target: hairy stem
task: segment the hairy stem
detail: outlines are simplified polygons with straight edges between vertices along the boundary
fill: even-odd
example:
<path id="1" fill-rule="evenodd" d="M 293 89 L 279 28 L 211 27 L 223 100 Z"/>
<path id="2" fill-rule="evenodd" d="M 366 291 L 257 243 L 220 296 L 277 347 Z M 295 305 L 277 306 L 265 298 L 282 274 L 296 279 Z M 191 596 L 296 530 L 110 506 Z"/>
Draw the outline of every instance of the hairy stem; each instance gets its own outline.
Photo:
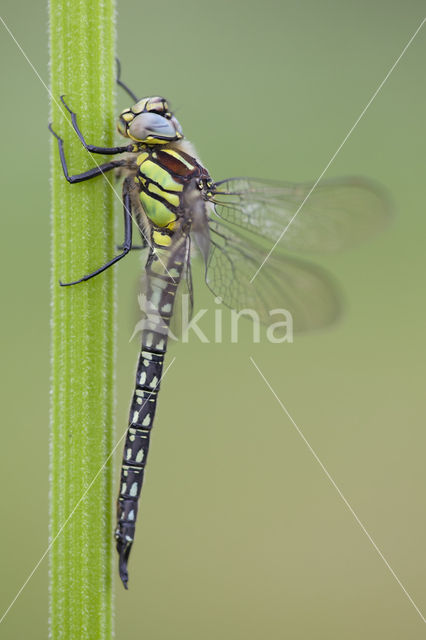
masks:
<path id="1" fill-rule="evenodd" d="M 114 255 L 113 222 L 114 191 L 102 176 L 81 184 L 69 185 L 65 179 L 60 164 L 56 140 L 52 137 L 52 355 L 50 493 L 50 538 L 52 543 L 50 563 L 50 636 L 55 639 L 95 640 L 113 637 L 112 549 L 112 459 L 107 459 L 113 448 L 114 292 L 114 267 L 90 281 L 74 286 L 61 288 L 57 281 L 70 281 L 90 272 Z M 78 173 L 105 161 L 102 156 L 91 156 L 82 146 L 70 124 L 70 117 L 58 99 L 65 93 L 67 102 L 78 115 L 79 125 L 89 143 L 105 146 L 112 146 L 114 127 L 115 22 L 114 0 L 50 0 L 50 33 L 52 116 L 53 129 L 62 137 L 70 173 Z"/>

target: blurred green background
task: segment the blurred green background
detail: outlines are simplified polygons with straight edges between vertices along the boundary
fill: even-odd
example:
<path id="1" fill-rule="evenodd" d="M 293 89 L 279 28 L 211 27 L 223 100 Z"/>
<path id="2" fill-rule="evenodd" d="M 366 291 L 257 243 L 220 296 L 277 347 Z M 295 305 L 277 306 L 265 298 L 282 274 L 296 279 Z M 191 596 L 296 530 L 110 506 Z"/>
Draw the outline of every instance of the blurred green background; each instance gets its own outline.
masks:
<path id="1" fill-rule="evenodd" d="M 391 190 L 397 214 L 390 229 L 361 248 L 320 260 L 339 279 L 346 299 L 346 315 L 335 329 L 299 338 L 287 345 L 251 344 L 249 323 L 245 326 L 239 344 L 201 344 L 196 340 L 171 348 L 176 360 L 163 385 L 137 537 L 130 564 L 131 588 L 126 594 L 117 580 L 117 637 L 186 640 L 283 638 L 340 640 L 423 639 L 424 622 L 389 571 L 250 362 L 253 357 L 420 609 L 425 610 L 425 533 L 424 325 L 425 215 L 423 126 L 426 90 L 423 80 L 426 33 L 422 30 L 330 168 L 328 175 L 367 175 Z M 248 175 L 298 181 L 316 179 L 423 18 L 423 2 L 363 1 L 241 2 L 169 1 L 119 3 L 118 48 L 124 78 L 137 94 L 166 94 L 214 178 Z M 45 550 L 47 542 L 49 348 L 49 218 L 48 93 L 6 31 L 2 27 L 0 57 L 2 68 L 2 251 L 2 403 L 1 454 L 0 612 L 6 609 Z M 137 354 L 137 339 L 129 343 L 135 320 L 139 257 L 134 254 L 118 267 L 117 435 L 125 428 Z M 2 639 L 47 637 L 47 563 L 44 559 L 0 627 Z M 44 80 L 48 84 L 47 21 L 44 3 L 3 1 L 2 15 Z M 197 306 L 215 306 L 207 291 L 197 285 Z M 125 94 L 118 92 L 117 108 L 128 106 Z"/>

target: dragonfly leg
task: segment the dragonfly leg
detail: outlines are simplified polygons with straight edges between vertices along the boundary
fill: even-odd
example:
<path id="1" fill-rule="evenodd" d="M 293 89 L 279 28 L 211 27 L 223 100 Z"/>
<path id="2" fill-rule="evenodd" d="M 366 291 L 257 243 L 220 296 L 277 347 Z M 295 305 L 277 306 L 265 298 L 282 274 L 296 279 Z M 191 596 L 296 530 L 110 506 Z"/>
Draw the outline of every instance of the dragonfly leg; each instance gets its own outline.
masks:
<path id="1" fill-rule="evenodd" d="M 115 160 L 99 165 L 99 166 L 82 173 L 73 175 L 69 175 L 63 147 L 63 140 L 53 129 L 51 125 L 49 125 L 49 129 L 58 141 L 58 145 L 61 163 L 64 174 L 65 177 L 70 184 L 78 183 L 93 178 L 106 172 L 126 164 L 126 160 Z"/>
<path id="2" fill-rule="evenodd" d="M 146 248 L 147 244 L 145 241 L 145 244 L 139 245 L 134 245 L 131 247 L 131 251 L 133 251 L 142 250 Z M 117 245 L 117 247 L 115 247 L 119 250 L 123 250 L 124 249 L 124 245 L 122 243 L 121 245 Z"/>
<path id="3" fill-rule="evenodd" d="M 120 61 L 118 57 L 116 57 L 117 71 L 116 81 L 118 85 L 122 87 L 134 101 L 135 103 L 139 100 L 136 95 L 132 92 L 128 86 L 121 81 L 121 65 Z"/>
<path id="4" fill-rule="evenodd" d="M 132 223 L 131 202 L 131 198 L 129 185 L 130 185 L 128 177 L 123 184 L 123 201 L 124 223 L 124 235 L 123 250 L 122 252 L 94 271 L 75 281 L 64 283 L 60 282 L 60 286 L 71 286 L 88 280 L 103 272 L 128 254 L 132 247 Z"/>
<path id="5" fill-rule="evenodd" d="M 86 142 L 77 122 L 77 118 L 76 113 L 73 112 L 67 104 L 64 99 L 64 94 L 60 98 L 62 103 L 70 114 L 73 127 L 77 134 L 82 144 L 89 152 L 94 153 L 110 155 L 126 152 L 131 150 L 132 145 L 119 146 L 115 147 L 100 147 L 95 145 L 91 145 Z"/>

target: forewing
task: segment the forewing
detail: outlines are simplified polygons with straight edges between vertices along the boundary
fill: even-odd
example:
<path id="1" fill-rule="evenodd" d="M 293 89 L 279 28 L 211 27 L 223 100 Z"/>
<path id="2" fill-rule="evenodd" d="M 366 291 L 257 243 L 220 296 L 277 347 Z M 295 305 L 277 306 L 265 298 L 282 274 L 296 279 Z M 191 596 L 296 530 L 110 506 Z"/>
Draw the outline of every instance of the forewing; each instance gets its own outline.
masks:
<path id="1" fill-rule="evenodd" d="M 214 184 L 212 198 L 218 216 L 231 224 L 261 236 L 275 243 L 280 239 L 279 247 L 291 251 L 304 251 L 327 252 L 355 245 L 382 229 L 390 219 L 391 209 L 387 195 L 375 184 L 362 178 L 351 178 L 321 181 L 318 185 L 282 183 L 245 178 L 232 178 Z M 263 261 L 263 256 L 258 265 Z"/>

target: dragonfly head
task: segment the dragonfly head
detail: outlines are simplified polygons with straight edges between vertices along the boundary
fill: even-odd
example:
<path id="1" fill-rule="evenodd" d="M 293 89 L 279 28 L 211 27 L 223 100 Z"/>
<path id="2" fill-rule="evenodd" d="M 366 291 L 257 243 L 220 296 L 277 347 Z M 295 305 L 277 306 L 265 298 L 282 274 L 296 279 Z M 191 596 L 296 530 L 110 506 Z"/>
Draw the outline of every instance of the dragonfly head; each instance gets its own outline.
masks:
<path id="1" fill-rule="evenodd" d="M 182 130 L 180 124 L 170 111 L 166 100 L 161 97 L 151 97 L 147 98 L 143 98 L 130 108 L 123 111 L 118 118 L 117 127 L 120 134 L 137 142 L 142 142 L 149 145 L 162 144 L 166 144 L 170 142 L 179 140 L 183 138 Z"/>

